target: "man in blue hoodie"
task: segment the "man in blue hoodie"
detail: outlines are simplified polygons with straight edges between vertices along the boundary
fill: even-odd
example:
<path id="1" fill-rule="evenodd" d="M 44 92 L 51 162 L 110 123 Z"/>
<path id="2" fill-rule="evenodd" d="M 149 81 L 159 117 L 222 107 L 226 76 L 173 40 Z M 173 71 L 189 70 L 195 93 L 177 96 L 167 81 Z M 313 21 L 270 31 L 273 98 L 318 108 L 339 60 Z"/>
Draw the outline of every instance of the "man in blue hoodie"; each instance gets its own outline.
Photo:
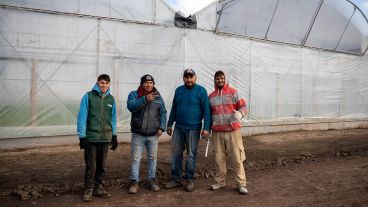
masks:
<path id="1" fill-rule="evenodd" d="M 86 167 L 85 169 L 84 182 L 85 191 L 83 197 L 83 201 L 88 202 L 92 200 L 92 195 L 98 197 L 102 197 L 106 198 L 111 197 L 110 193 L 103 189 L 103 181 L 105 174 L 105 168 L 109 145 L 111 145 L 111 150 L 115 150 L 118 147 L 116 125 L 116 106 L 114 98 L 110 93 L 110 78 L 107 74 L 103 74 L 98 77 L 97 82 L 92 89 L 92 91 L 86 93 L 83 97 L 80 106 L 77 123 L 77 130 L 80 142 L 80 149 L 84 149 L 84 156 Z"/>
<path id="2" fill-rule="evenodd" d="M 183 76 L 184 85 L 180 86 L 176 88 L 171 111 L 168 122 L 167 133 L 170 137 L 173 133 L 171 144 L 171 181 L 165 185 L 165 188 L 173 188 L 181 185 L 182 168 L 183 150 L 187 149 L 186 171 L 185 179 L 187 182 L 184 188 L 186 191 L 190 192 L 194 190 L 194 177 L 196 166 L 197 148 L 201 133 L 203 137 L 207 137 L 209 133 L 211 116 L 210 111 L 210 106 L 207 92 L 205 88 L 195 83 L 197 78 L 194 69 L 185 69 Z M 174 133 L 171 129 L 175 121 L 175 128 Z M 203 128 L 202 125 L 202 119 L 203 121 Z"/>
<path id="3" fill-rule="evenodd" d="M 154 79 L 151 75 L 147 74 L 141 77 L 140 85 L 137 90 L 130 92 L 128 96 L 127 107 L 132 114 L 131 119 L 131 130 L 132 134 L 131 141 L 131 174 L 130 178 L 131 182 L 128 192 L 132 194 L 137 193 L 139 179 L 140 163 L 143 151 L 146 147 L 148 165 L 147 168 L 147 179 L 149 182 L 149 189 L 155 192 L 160 190 L 159 186 L 155 183 L 157 161 L 158 139 L 166 129 L 166 110 L 164 102 L 158 90 L 154 87 L 155 83 Z"/>

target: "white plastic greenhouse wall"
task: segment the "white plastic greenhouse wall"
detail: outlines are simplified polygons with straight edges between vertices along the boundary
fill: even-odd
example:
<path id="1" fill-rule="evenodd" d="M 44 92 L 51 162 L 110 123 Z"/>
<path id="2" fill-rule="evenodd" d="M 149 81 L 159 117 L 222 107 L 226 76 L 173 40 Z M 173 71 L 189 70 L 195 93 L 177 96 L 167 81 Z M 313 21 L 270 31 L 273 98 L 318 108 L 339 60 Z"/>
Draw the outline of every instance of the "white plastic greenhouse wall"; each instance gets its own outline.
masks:
<path id="1" fill-rule="evenodd" d="M 213 75 L 215 71 L 222 70 L 226 73 L 228 82 L 238 89 L 240 95 L 247 100 L 249 114 L 243 120 L 243 135 L 248 135 L 280 131 L 324 129 L 368 128 L 368 57 L 365 53 L 368 46 L 368 27 L 363 31 L 358 43 L 352 26 L 345 24 L 345 34 L 352 34 L 352 41 L 342 35 L 338 40 L 342 43 L 339 47 L 330 48 L 331 42 L 320 47 L 310 39 L 305 39 L 298 35 L 290 37 L 277 34 L 277 29 L 269 28 L 269 36 L 277 39 L 260 38 L 251 34 L 240 34 L 236 31 L 246 31 L 231 23 L 237 20 L 224 10 L 223 17 L 229 16 L 229 25 L 225 21 L 218 21 L 219 17 L 218 13 L 221 3 L 217 2 L 197 13 L 198 29 L 183 29 L 174 26 L 174 11 L 160 0 L 70 0 L 61 2 L 56 0 L 24 0 L 14 1 L 0 0 L 0 98 L 0 138 L 34 137 L 39 136 L 72 135 L 76 134 L 76 122 L 80 101 L 84 93 L 91 90 L 99 74 L 106 73 L 112 77 L 112 92 L 118 104 L 118 132 L 130 132 L 130 112 L 126 109 L 127 93 L 138 88 L 141 75 L 149 73 L 155 78 L 156 86 L 164 98 L 167 109 L 170 111 L 175 88 L 182 84 L 182 73 L 185 68 L 194 68 L 198 77 L 197 82 L 205 87 L 209 94 L 213 89 Z M 312 38 L 320 40 L 313 32 L 313 28 L 309 28 Z M 349 51 L 348 43 L 359 47 Z M 229 31 L 230 26 L 236 28 L 233 32 Z M 298 41 L 304 41 L 305 45 L 299 45 Z"/>

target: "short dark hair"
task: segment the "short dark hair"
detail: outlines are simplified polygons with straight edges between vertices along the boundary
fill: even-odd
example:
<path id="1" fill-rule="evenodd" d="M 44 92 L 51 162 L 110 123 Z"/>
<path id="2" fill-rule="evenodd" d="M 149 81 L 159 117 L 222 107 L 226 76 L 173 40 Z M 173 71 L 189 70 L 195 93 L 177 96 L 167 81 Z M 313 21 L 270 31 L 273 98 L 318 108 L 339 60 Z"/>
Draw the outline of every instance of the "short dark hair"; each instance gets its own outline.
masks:
<path id="1" fill-rule="evenodd" d="M 217 77 L 224 75 L 222 76 L 225 76 L 224 72 L 220 70 L 218 72 L 217 70 L 214 76 L 215 80 Z"/>
<path id="2" fill-rule="evenodd" d="M 99 74 L 97 81 L 104 80 L 108 82 L 110 82 L 110 76 L 106 74 L 101 74 L 100 76 Z"/>

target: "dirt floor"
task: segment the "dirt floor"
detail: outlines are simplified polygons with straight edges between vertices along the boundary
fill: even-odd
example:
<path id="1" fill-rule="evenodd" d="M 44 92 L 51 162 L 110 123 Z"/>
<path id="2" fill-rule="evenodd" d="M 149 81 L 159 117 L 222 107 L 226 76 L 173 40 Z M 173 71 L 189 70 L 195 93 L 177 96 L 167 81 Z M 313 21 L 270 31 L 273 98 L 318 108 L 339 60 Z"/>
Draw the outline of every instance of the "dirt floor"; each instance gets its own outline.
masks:
<path id="1" fill-rule="evenodd" d="M 130 145 L 121 143 L 116 152 L 110 151 L 108 156 L 107 173 L 105 187 L 112 192 L 113 196 L 108 199 L 96 198 L 90 203 L 85 203 L 81 201 L 84 168 L 83 153 L 78 146 L 67 146 L 4 150 L 0 150 L 0 206 L 173 206 L 222 206 L 355 206 L 368 206 L 368 129 L 354 129 L 339 131 L 303 131 L 252 136 L 242 138 L 245 144 L 247 157 L 245 164 L 249 195 L 240 195 L 235 189 L 234 175 L 230 161 L 228 178 L 226 187 L 215 192 L 208 189 L 213 182 L 214 168 L 214 161 L 212 152 L 205 158 L 205 140 L 200 142 L 197 166 L 197 177 L 194 191 L 190 193 L 186 192 L 181 188 L 165 189 L 155 193 L 146 189 L 144 180 L 140 184 L 140 189 L 136 195 L 127 194 L 127 186 L 129 181 Z M 170 143 L 166 142 L 159 145 L 157 176 L 159 185 L 163 188 L 163 184 L 169 180 L 170 166 Z M 145 178 L 146 162 L 143 158 L 141 169 L 141 178 Z"/>

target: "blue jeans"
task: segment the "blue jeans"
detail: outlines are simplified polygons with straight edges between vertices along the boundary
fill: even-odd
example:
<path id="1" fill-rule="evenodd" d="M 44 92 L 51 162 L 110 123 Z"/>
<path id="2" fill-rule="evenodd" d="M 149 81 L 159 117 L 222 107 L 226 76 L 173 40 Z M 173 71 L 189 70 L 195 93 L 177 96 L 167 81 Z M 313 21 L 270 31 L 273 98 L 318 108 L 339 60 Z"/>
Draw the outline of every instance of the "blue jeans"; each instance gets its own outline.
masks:
<path id="1" fill-rule="evenodd" d="M 144 136 L 136 133 L 132 133 L 131 142 L 131 173 L 130 180 L 139 181 L 139 177 L 140 161 L 145 147 L 146 147 L 147 157 L 148 166 L 147 179 L 151 181 L 155 179 L 156 177 L 157 156 L 158 144 L 158 138 L 156 135 L 152 136 Z"/>
<path id="2" fill-rule="evenodd" d="M 186 174 L 184 179 L 189 180 L 194 180 L 194 176 L 196 167 L 197 149 L 200 136 L 200 130 L 186 129 L 175 128 L 172 138 L 171 145 L 172 150 L 171 153 L 171 179 L 175 181 L 180 181 L 182 174 L 182 167 L 183 151 L 187 148 L 187 157 L 185 169 L 186 169 Z"/>

